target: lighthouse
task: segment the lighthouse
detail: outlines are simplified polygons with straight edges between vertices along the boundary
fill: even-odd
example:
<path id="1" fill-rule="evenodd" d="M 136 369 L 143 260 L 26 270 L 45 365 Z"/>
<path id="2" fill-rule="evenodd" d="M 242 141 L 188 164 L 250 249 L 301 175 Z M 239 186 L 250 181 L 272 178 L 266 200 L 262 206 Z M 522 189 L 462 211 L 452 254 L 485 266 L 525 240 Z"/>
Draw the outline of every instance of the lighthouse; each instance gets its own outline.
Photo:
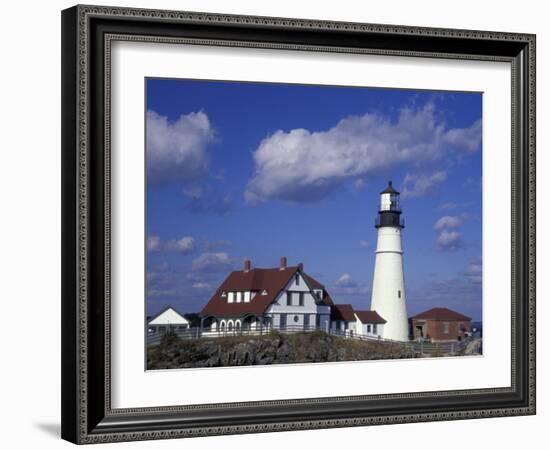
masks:
<path id="1" fill-rule="evenodd" d="M 399 341 L 407 341 L 409 336 L 408 327 L 408 320 L 403 269 L 403 253 L 401 239 L 401 235 L 404 225 L 401 215 L 401 211 L 399 199 L 400 194 L 392 185 L 390 180 L 387 188 L 380 193 L 380 205 L 378 215 L 374 224 L 378 232 L 371 302 L 371 310 L 375 311 L 386 320 L 383 333 L 383 338 Z"/>

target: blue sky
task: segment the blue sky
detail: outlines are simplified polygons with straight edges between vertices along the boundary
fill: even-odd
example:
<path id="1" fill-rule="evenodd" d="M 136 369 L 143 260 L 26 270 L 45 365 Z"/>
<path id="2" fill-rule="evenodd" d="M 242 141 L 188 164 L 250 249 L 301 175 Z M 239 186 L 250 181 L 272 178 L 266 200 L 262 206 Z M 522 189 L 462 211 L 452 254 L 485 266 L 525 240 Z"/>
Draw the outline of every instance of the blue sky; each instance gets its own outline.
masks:
<path id="1" fill-rule="evenodd" d="M 287 256 L 290 265 L 304 263 L 305 271 L 324 284 L 336 303 L 351 303 L 358 309 L 369 309 L 376 238 L 375 222 L 380 193 L 390 178 L 399 190 L 406 227 L 403 234 L 405 280 L 409 315 L 437 306 L 447 307 L 481 320 L 481 185 L 482 163 L 481 138 L 482 94 L 389 89 L 184 80 L 147 79 L 147 312 L 151 315 L 170 304 L 182 312 L 198 312 L 230 271 L 241 268 L 243 258 L 250 258 L 254 267 L 276 267 L 281 256 Z"/>

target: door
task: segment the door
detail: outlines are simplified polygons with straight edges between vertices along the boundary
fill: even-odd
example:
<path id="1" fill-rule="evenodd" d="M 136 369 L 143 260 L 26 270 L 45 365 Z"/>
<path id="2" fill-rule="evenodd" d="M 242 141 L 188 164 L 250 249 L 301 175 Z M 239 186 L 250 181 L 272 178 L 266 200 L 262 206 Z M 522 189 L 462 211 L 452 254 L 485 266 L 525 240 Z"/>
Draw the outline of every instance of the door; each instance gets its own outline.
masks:
<path id="1" fill-rule="evenodd" d="M 287 323 L 287 315 L 285 314 L 281 314 L 280 317 L 280 329 L 286 329 Z"/>

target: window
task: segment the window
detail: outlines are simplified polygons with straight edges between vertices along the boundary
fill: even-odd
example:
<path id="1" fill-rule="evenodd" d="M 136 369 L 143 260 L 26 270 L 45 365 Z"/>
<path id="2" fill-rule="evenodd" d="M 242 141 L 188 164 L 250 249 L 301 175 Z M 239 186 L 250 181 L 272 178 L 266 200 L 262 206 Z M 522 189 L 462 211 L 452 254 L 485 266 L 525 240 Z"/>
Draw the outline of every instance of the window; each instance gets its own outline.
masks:
<path id="1" fill-rule="evenodd" d="M 299 321 L 299 317 L 300 316 L 296 315 L 293 317 L 294 322 L 297 323 Z"/>
<path id="2" fill-rule="evenodd" d="M 401 290 L 398 290 L 398 298 L 401 298 Z"/>
<path id="3" fill-rule="evenodd" d="M 234 301 L 234 292 L 229 292 L 228 297 L 228 303 L 233 303 Z"/>
<path id="4" fill-rule="evenodd" d="M 308 328 L 310 324 L 310 315 L 306 314 L 304 317 L 304 328 Z"/>
<path id="5" fill-rule="evenodd" d="M 372 327 L 369 323 L 367 326 L 367 333 L 371 333 L 372 331 Z"/>
<path id="6" fill-rule="evenodd" d="M 241 292 L 237 292 L 236 295 L 236 302 L 238 303 L 242 302 L 242 294 Z"/>
<path id="7" fill-rule="evenodd" d="M 374 324 L 373 327 L 373 333 L 375 333 L 376 335 L 377 331 L 377 324 Z"/>
<path id="8" fill-rule="evenodd" d="M 286 314 L 281 314 L 280 317 L 280 328 L 285 330 L 287 322 L 287 318 Z"/>
<path id="9" fill-rule="evenodd" d="M 226 292 L 224 291 L 220 294 L 222 295 L 220 296 L 225 298 L 226 296 Z"/>
<path id="10" fill-rule="evenodd" d="M 291 306 L 292 304 L 292 294 L 291 292 L 287 292 L 287 306 Z"/>
<path id="11" fill-rule="evenodd" d="M 299 306 L 304 306 L 304 294 L 305 293 L 301 292 L 299 294 Z"/>
<path id="12" fill-rule="evenodd" d="M 262 290 L 261 295 L 267 295 L 268 294 L 267 290 L 263 289 L 265 290 Z"/>
<path id="13" fill-rule="evenodd" d="M 444 334 L 448 334 L 449 332 L 449 323 L 447 322 L 443 322 L 443 332 Z"/>
<path id="14" fill-rule="evenodd" d="M 295 283 L 296 285 L 300 285 L 300 278 L 299 274 L 296 274 L 295 277 Z"/>

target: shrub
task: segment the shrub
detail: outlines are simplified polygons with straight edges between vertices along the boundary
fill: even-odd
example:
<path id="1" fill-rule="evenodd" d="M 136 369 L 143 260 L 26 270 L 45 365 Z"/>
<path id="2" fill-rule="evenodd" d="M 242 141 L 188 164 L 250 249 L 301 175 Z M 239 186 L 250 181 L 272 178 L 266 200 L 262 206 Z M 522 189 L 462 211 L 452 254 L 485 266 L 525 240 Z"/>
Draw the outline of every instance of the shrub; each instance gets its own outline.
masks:
<path id="1" fill-rule="evenodd" d="M 180 341 L 180 339 L 175 332 L 171 331 L 168 331 L 162 336 L 160 344 L 162 346 L 169 346 L 174 344 L 175 343 Z"/>

